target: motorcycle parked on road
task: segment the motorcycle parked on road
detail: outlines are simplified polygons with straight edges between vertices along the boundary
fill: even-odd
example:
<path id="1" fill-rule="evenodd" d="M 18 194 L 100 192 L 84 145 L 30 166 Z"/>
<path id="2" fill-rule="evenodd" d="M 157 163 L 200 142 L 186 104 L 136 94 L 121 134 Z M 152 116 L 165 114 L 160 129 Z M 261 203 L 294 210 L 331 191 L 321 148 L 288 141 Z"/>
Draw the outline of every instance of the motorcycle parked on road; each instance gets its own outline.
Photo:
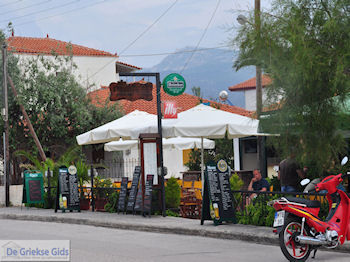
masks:
<path id="1" fill-rule="evenodd" d="M 315 200 L 311 200 L 295 197 L 283 197 L 269 202 L 269 205 L 273 206 L 276 210 L 274 223 L 275 233 L 279 234 L 279 242 L 283 255 L 290 261 L 306 261 L 313 249 L 314 251 L 314 257 L 319 247 L 334 248 L 344 243 L 346 239 L 350 241 L 350 199 L 344 191 L 338 189 L 337 187 L 349 173 L 345 174 L 332 175 L 325 178 L 319 183 L 315 185 L 314 190 L 309 191 L 309 193 L 327 190 L 326 198 L 329 204 L 329 213 L 325 221 L 321 221 L 318 215 L 321 205 L 319 201 Z M 342 161 L 342 165 L 345 165 L 349 158 L 345 157 Z M 307 182 L 303 181 L 302 185 L 308 184 L 309 180 Z"/>

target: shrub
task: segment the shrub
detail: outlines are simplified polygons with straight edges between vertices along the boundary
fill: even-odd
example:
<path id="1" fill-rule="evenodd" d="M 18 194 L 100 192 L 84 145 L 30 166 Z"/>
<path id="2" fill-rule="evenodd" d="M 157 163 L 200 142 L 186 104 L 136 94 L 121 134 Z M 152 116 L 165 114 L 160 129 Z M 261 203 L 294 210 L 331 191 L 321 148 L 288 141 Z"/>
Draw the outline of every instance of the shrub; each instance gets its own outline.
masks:
<path id="1" fill-rule="evenodd" d="M 177 179 L 173 177 L 172 176 L 169 180 L 168 178 L 167 184 L 165 188 L 165 195 L 166 207 L 169 208 L 178 208 L 180 204 L 180 191 L 181 191 L 180 187 L 177 182 Z"/>
<path id="2" fill-rule="evenodd" d="M 230 178 L 230 187 L 232 191 L 235 191 L 240 190 L 244 183 L 243 180 L 241 180 L 237 173 L 234 173 Z M 236 202 L 236 206 L 238 206 L 240 204 L 242 197 L 240 193 L 234 193 L 233 195 L 234 199 Z"/>
<path id="3" fill-rule="evenodd" d="M 94 177 L 94 187 L 96 187 L 96 198 L 101 199 L 107 198 L 109 195 L 110 190 L 107 188 L 112 188 L 112 183 L 111 179 L 103 179 L 99 176 L 95 176 L 97 177 Z"/>
<path id="4" fill-rule="evenodd" d="M 181 216 L 179 214 L 173 211 L 168 209 L 167 211 L 166 209 L 166 215 L 168 216 L 177 217 Z"/>
<path id="5" fill-rule="evenodd" d="M 249 225 L 264 226 L 271 227 L 273 224 L 275 212 L 274 208 L 267 205 L 267 201 L 278 198 L 278 196 L 273 196 L 275 197 L 265 195 L 261 195 L 254 199 L 250 205 L 246 206 L 246 209 L 240 212 L 237 212 L 238 223 L 243 224 Z"/>
<path id="6" fill-rule="evenodd" d="M 108 212 L 113 213 L 117 212 L 117 208 L 119 196 L 119 192 L 114 192 L 109 196 L 108 201 L 104 208 L 105 208 L 105 211 Z"/>

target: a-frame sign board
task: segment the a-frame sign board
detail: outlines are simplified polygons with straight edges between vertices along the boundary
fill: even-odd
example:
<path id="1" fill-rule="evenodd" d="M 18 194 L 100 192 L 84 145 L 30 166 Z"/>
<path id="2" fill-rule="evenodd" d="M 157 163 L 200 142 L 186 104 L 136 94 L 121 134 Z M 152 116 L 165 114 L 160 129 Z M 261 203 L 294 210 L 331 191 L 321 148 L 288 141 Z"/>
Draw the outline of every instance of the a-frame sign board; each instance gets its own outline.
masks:
<path id="1" fill-rule="evenodd" d="M 66 166 L 61 166 L 59 169 L 57 185 L 56 203 L 55 208 L 55 212 L 60 209 L 63 213 L 68 209 L 71 213 L 74 209 L 80 212 L 80 197 L 78 189 L 78 181 L 75 167 L 71 165 L 68 169 Z"/>
<path id="2" fill-rule="evenodd" d="M 122 177 L 121 186 L 119 193 L 119 197 L 117 205 L 117 212 L 125 212 L 126 204 L 125 206 L 127 194 L 128 178 L 129 177 Z"/>
<path id="3" fill-rule="evenodd" d="M 136 200 L 137 192 L 138 192 L 138 188 L 141 172 L 141 166 L 136 166 L 134 171 L 133 178 L 129 195 L 126 208 L 127 213 L 128 211 L 133 212 Z"/>
<path id="4" fill-rule="evenodd" d="M 230 187 L 229 176 L 230 178 L 229 170 L 227 164 L 224 160 L 220 160 L 217 164 L 217 166 L 207 166 L 204 176 L 204 181 L 201 224 L 202 226 L 205 220 L 213 220 L 214 224 L 217 225 L 221 224 L 223 221 L 236 223 L 236 219 L 235 212 L 233 204 L 233 196 Z"/>
<path id="5" fill-rule="evenodd" d="M 143 215 L 145 216 L 147 212 L 149 216 L 151 216 L 152 206 L 152 197 L 153 185 L 153 181 L 154 175 L 148 174 L 146 178 L 145 189 L 145 196 L 144 200 Z"/>
<path id="6" fill-rule="evenodd" d="M 44 194 L 43 181 L 43 174 L 38 171 L 30 171 L 26 170 L 25 172 L 24 170 L 23 185 L 23 190 L 22 203 L 35 204 L 40 203 L 44 203 L 44 197 L 43 199 Z"/>

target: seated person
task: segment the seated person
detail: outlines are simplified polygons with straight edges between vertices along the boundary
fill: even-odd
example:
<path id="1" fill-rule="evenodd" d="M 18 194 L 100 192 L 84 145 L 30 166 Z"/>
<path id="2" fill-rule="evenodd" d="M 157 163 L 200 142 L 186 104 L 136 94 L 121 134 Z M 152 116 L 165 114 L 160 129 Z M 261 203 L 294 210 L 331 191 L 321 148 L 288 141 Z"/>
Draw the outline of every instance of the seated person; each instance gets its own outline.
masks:
<path id="1" fill-rule="evenodd" d="M 259 191 L 263 192 L 268 191 L 270 186 L 266 179 L 262 178 L 262 176 L 259 169 L 255 169 L 253 172 L 253 178 L 252 178 L 248 187 L 248 191 Z M 253 198 L 254 199 L 257 195 L 256 193 L 252 193 L 247 199 L 246 205 L 247 204 L 248 206 Z"/>

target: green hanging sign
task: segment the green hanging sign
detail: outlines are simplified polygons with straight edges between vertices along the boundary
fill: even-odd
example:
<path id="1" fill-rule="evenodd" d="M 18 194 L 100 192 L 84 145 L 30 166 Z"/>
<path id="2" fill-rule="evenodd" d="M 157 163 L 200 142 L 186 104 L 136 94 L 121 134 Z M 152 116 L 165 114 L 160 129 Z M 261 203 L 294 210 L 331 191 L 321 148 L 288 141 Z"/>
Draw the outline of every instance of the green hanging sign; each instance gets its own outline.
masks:
<path id="1" fill-rule="evenodd" d="M 34 204 L 39 203 L 44 203 L 44 199 L 43 197 L 44 193 L 43 182 L 43 175 L 38 171 L 30 171 L 26 170 L 25 172 L 24 170 L 23 192 L 22 203 Z"/>
<path id="2" fill-rule="evenodd" d="M 176 73 L 174 73 L 167 75 L 164 79 L 162 85 L 163 83 L 163 88 L 166 93 L 172 96 L 176 96 L 180 95 L 185 92 L 186 87 L 186 83 L 184 78 L 180 75 Z"/>

